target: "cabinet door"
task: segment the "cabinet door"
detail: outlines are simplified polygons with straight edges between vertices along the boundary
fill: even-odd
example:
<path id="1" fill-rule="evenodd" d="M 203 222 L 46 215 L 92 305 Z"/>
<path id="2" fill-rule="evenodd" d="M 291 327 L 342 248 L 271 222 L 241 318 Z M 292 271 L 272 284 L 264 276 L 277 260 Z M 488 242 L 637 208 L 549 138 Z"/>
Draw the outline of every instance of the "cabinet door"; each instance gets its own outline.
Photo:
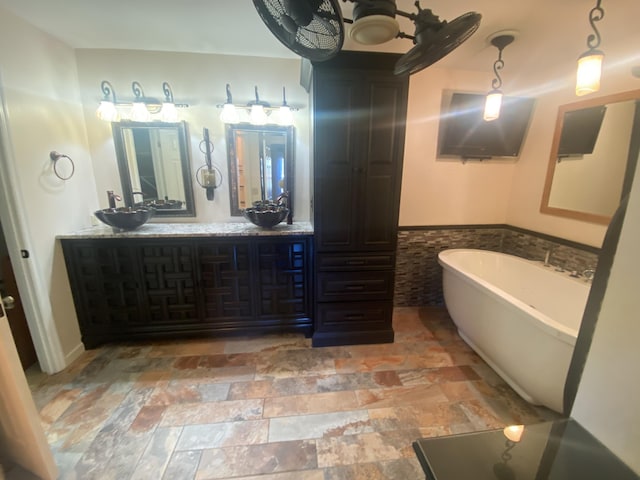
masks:
<path id="1" fill-rule="evenodd" d="M 245 325 L 253 320 L 251 282 L 251 260 L 249 242 L 242 240 L 236 240 L 225 241 L 216 239 L 212 241 L 201 241 L 197 243 L 198 260 L 201 290 L 203 302 L 204 321 L 212 323 L 211 327 L 217 329 L 231 328 Z"/>
<path id="2" fill-rule="evenodd" d="M 319 72 L 314 80 L 315 87 L 314 106 L 314 211 L 316 238 L 316 248 L 320 251 L 349 251 L 355 249 L 357 245 L 357 203 L 356 175 L 362 167 L 358 162 L 358 154 L 361 142 L 358 132 L 363 119 L 362 114 L 358 109 L 362 76 L 354 74 L 337 74 L 333 72 Z"/>
<path id="3" fill-rule="evenodd" d="M 142 282 L 139 273 L 136 251 L 129 243 L 107 240 L 76 240 L 62 242 L 63 249 L 83 340 L 88 349 L 101 342 L 117 337 L 119 333 L 125 330 L 129 324 L 139 322 L 144 315 L 145 305 L 141 287 Z"/>
<path id="4" fill-rule="evenodd" d="M 321 70 L 315 78 L 314 151 L 314 214 L 316 229 L 316 244 L 318 251 L 395 250 L 403 155 L 408 82 L 406 78 L 398 78 L 389 73 L 372 71 L 365 74 L 354 71 L 338 72 Z"/>
<path id="5" fill-rule="evenodd" d="M 146 316 L 130 323 L 131 328 L 147 328 L 156 330 L 164 324 L 179 328 L 182 325 L 198 322 L 198 307 L 197 298 L 194 251 L 192 243 L 184 241 L 177 242 L 164 240 L 148 241 L 136 242 L 138 256 L 142 271 L 143 283 L 143 294 L 146 300 L 147 308 Z"/>
<path id="6" fill-rule="evenodd" d="M 304 239 L 293 240 L 285 239 L 261 240 L 256 241 L 257 269 L 257 301 L 258 315 L 262 326 L 292 325 L 297 326 L 310 326 L 311 318 L 311 306 L 309 274 L 309 255 L 308 240 Z"/>
<path id="7" fill-rule="evenodd" d="M 364 104 L 360 111 L 367 111 L 366 126 L 362 125 L 362 145 L 358 156 L 361 166 L 358 172 L 358 234 L 358 248 L 366 251 L 379 250 L 395 250 L 396 243 L 404 146 L 407 88 L 406 78 L 390 78 L 388 74 L 369 75 L 362 92 Z"/>

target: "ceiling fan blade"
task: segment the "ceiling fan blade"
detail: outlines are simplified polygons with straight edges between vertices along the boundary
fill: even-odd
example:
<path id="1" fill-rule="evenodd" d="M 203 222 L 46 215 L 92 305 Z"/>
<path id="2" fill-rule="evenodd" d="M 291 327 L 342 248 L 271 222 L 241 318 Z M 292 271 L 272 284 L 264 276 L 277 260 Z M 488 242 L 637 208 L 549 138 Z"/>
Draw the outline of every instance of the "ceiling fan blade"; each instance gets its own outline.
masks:
<path id="1" fill-rule="evenodd" d="M 421 30 L 416 35 L 416 45 L 408 52 L 400 58 L 396 64 L 394 71 L 395 75 L 413 74 L 429 66 L 443 58 L 469 38 L 478 28 L 482 15 L 475 12 L 468 12 L 448 23 L 443 21 L 436 28 L 432 23 L 428 26 L 416 24 L 416 30 Z"/>
<path id="2" fill-rule="evenodd" d="M 292 51 L 305 58 L 315 61 L 324 61 L 336 55 L 342 47 L 344 40 L 344 25 L 339 0 L 253 0 L 254 5 L 264 23 L 279 41 Z"/>

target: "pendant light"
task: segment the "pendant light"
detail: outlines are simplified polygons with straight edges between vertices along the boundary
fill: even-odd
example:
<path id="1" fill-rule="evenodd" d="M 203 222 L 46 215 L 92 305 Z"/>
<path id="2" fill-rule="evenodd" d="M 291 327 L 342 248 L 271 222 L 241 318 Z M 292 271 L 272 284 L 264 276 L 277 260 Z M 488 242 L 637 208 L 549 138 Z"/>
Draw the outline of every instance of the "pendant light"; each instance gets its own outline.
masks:
<path id="1" fill-rule="evenodd" d="M 500 115 L 503 94 L 501 90 L 502 84 L 502 80 L 499 72 L 504 68 L 504 62 L 502 59 L 502 52 L 505 47 L 513 42 L 515 36 L 510 33 L 502 33 L 500 32 L 490 37 L 490 43 L 498 49 L 498 57 L 493 66 L 495 77 L 492 81 L 492 89 L 486 96 L 483 118 L 486 121 L 492 121 L 497 119 Z"/>
<path id="2" fill-rule="evenodd" d="M 596 92 L 600 87 L 600 81 L 604 52 L 598 49 L 601 42 L 601 37 L 595 23 L 601 20 L 604 16 L 604 11 L 601 6 L 601 0 L 597 0 L 597 5 L 589 12 L 589 22 L 594 32 L 587 37 L 587 46 L 590 48 L 579 57 L 576 79 L 576 95 L 580 96 Z"/>

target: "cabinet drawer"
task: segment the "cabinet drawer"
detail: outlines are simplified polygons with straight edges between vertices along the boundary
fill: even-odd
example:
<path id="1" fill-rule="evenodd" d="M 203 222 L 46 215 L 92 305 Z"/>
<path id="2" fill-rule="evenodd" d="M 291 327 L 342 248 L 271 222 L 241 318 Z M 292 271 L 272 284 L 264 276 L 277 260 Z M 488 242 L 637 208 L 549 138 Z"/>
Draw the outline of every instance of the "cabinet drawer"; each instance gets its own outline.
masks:
<path id="1" fill-rule="evenodd" d="M 320 332 L 368 331 L 373 330 L 385 330 L 391 328 L 393 306 L 391 301 L 383 302 L 366 302 L 358 303 L 354 302 L 338 303 L 317 304 L 316 315 L 316 322 L 315 331 Z"/>
<path id="2" fill-rule="evenodd" d="M 319 271 L 375 270 L 388 269 L 393 269 L 395 265 L 395 254 L 392 252 L 380 254 L 363 254 L 359 255 L 349 254 L 317 254 L 317 266 Z"/>
<path id="3" fill-rule="evenodd" d="M 320 273 L 317 277 L 317 284 L 318 301 L 343 301 L 392 299 L 393 295 L 394 281 L 393 271 L 365 271 L 363 272 L 348 272 Z"/>

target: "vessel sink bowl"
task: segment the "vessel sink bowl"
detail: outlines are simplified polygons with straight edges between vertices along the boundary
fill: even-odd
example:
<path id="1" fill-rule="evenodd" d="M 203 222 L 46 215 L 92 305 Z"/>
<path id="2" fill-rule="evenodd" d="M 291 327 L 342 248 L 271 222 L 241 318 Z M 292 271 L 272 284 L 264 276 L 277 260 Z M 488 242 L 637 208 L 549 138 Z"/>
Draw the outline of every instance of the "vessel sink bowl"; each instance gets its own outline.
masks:
<path id="1" fill-rule="evenodd" d="M 154 214 L 154 209 L 146 208 L 139 208 L 121 207 L 119 208 L 111 208 L 94 211 L 94 214 L 100 221 L 107 225 L 112 227 L 116 230 L 126 231 L 127 230 L 133 230 L 139 227 L 148 221 Z"/>
<path id="2" fill-rule="evenodd" d="M 272 228 L 281 222 L 287 217 L 289 210 L 284 206 L 264 201 L 266 202 L 254 202 L 254 206 L 243 210 L 244 217 L 257 226 L 264 228 Z"/>

